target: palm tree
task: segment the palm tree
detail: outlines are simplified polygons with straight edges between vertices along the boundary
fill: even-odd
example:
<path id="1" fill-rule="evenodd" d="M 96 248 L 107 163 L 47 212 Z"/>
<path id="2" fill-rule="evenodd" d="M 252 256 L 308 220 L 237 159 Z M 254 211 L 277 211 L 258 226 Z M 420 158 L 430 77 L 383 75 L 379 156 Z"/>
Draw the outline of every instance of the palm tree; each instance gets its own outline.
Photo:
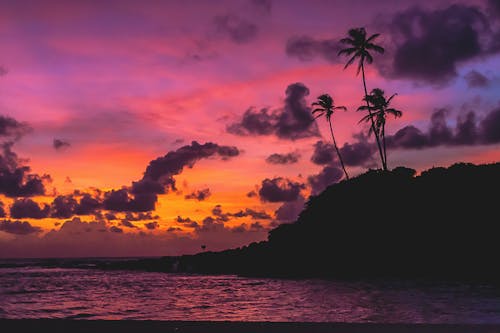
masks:
<path id="1" fill-rule="evenodd" d="M 383 150 L 383 160 L 384 170 L 387 170 L 387 158 L 386 149 L 385 130 L 386 118 L 388 114 L 397 118 L 402 116 L 402 111 L 388 107 L 392 99 L 398 94 L 394 94 L 387 99 L 384 97 L 385 92 L 379 88 L 375 88 L 365 98 L 368 106 L 363 105 L 358 108 L 358 111 L 371 111 L 361 119 L 360 122 L 364 121 L 368 122 L 370 119 L 373 124 L 375 124 L 374 129 L 375 134 L 382 138 Z"/>
<path id="2" fill-rule="evenodd" d="M 335 110 L 341 109 L 345 111 L 347 110 L 345 106 L 335 106 L 333 98 L 327 94 L 321 94 L 317 99 L 319 101 L 312 103 L 312 106 L 319 106 L 312 111 L 313 114 L 318 113 L 315 118 L 316 119 L 324 115 L 328 121 L 332 139 L 334 146 L 343 170 L 347 179 L 350 179 L 347 172 L 339 149 L 336 142 L 334 135 L 331 121 L 331 117 Z"/>
<path id="3" fill-rule="evenodd" d="M 380 34 L 375 34 L 366 39 L 367 36 L 365 28 L 361 27 L 362 28 L 353 28 L 348 31 L 349 37 L 341 39 L 340 43 L 350 46 L 339 51 L 338 55 L 352 56 L 347 62 L 344 68 L 345 69 L 351 65 L 357 59 L 359 59 L 357 71 L 357 76 L 361 70 L 365 96 L 365 100 L 368 94 L 366 82 L 364 66 L 365 62 L 369 64 L 373 63 L 373 58 L 369 51 L 374 51 L 381 54 L 384 54 L 384 48 L 373 43 Z M 370 115 L 371 123 L 371 130 L 374 132 L 379 152 L 382 162 L 383 169 L 387 170 L 379 137 L 375 130 L 375 125 L 374 120 Z M 370 107 L 367 100 L 367 109 L 369 114 L 371 114 Z"/>

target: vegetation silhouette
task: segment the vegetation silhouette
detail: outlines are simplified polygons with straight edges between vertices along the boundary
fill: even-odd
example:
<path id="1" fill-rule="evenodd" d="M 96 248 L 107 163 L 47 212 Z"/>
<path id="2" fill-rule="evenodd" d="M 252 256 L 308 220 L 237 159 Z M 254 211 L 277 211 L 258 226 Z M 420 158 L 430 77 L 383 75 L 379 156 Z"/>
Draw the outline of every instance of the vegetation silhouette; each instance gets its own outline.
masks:
<path id="1" fill-rule="evenodd" d="M 382 139 L 383 157 L 386 169 L 387 167 L 387 156 L 385 132 L 385 127 L 387 114 L 392 115 L 397 118 L 402 116 L 402 111 L 389 107 L 390 101 L 398 94 L 394 94 L 387 99 L 383 90 L 379 88 L 376 88 L 371 91 L 370 95 L 365 96 L 364 100 L 366 101 L 369 106 L 363 105 L 358 108 L 358 111 L 365 111 L 371 109 L 373 111 L 363 117 L 360 122 L 372 120 L 370 121 L 375 124 L 375 135 Z M 370 134 L 372 131 L 371 127 Z"/>
<path id="2" fill-rule="evenodd" d="M 500 246 L 497 230 L 498 218 L 498 199 L 494 196 L 500 183 L 500 163 L 476 166 L 472 164 L 459 163 L 447 168 L 436 167 L 423 172 L 417 177 L 415 170 L 403 167 L 397 167 L 391 171 L 371 170 L 361 175 L 330 186 L 321 194 L 309 198 L 305 208 L 294 223 L 281 225 L 269 232 L 268 240 L 239 248 L 218 252 L 207 251 L 196 255 L 189 255 L 152 260 L 123 262 L 109 265 L 103 268 L 124 268 L 176 272 L 295 278 L 312 277 L 356 279 L 385 278 L 424 279 L 451 281 L 499 282 L 500 273 L 496 268 Z M 374 189 L 377 193 L 377 197 L 369 197 Z"/>
<path id="3" fill-rule="evenodd" d="M 313 114 L 317 113 L 315 119 L 316 119 L 324 115 L 328 121 L 331 135 L 334 147 L 339 158 L 340 163 L 345 175 L 346 179 L 349 179 L 349 176 L 347 172 L 340 152 L 335 139 L 334 135 L 331 121 L 331 117 L 335 110 L 342 110 L 347 111 L 347 108 L 344 106 L 335 106 L 333 98 L 327 94 L 322 94 L 317 98 L 317 102 L 312 103 L 312 106 L 320 106 L 312 111 Z"/>
<path id="4" fill-rule="evenodd" d="M 383 170 L 387 170 L 387 166 L 385 162 L 380 139 L 377 133 L 375 123 L 373 118 L 371 115 L 371 109 L 367 99 L 368 93 L 366 84 L 365 71 L 365 62 L 370 65 L 373 61 L 373 57 L 370 53 L 370 51 L 374 51 L 378 53 L 383 54 L 385 50 L 380 46 L 373 43 L 376 38 L 380 36 L 378 33 L 366 38 L 367 34 L 365 28 L 361 27 L 362 28 L 353 28 L 348 31 L 348 37 L 340 40 L 341 43 L 349 46 L 343 49 L 338 52 L 338 55 L 344 55 L 352 57 L 347 62 L 344 68 L 345 69 L 359 59 L 358 63 L 357 74 L 362 73 L 362 79 L 364 90 L 364 95 L 366 102 L 367 110 L 370 116 L 371 128 L 374 134 L 382 163 Z"/>

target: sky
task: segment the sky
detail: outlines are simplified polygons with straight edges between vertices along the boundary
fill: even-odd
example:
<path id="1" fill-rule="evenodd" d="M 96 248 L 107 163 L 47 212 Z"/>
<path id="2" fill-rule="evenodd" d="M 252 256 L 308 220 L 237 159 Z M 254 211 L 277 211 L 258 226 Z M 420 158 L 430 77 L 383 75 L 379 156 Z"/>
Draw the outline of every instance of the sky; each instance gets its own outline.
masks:
<path id="1" fill-rule="evenodd" d="M 90 1 L 1 1 L 0 32 L 0 257 L 160 256 L 200 252 L 202 244 L 208 250 L 220 250 L 266 240 L 268 231 L 280 224 L 293 222 L 309 197 L 344 178 L 332 145 L 328 124 L 323 117 L 313 120 L 311 105 L 320 94 L 329 93 L 337 105 L 347 107 L 347 112 L 337 110 L 332 117 L 332 127 L 347 169 L 352 176 L 380 166 L 375 142 L 357 109 L 364 97 L 362 77 L 356 73 L 356 64 L 344 69 L 347 58 L 337 55 L 349 29 L 364 27 L 368 35 L 381 34 L 374 41 L 385 49 L 384 55 L 374 54 L 374 62 L 366 66 L 367 89 L 382 88 L 388 97 L 397 93 L 390 105 L 403 112 L 402 118 L 387 118 L 388 167 L 405 166 L 419 171 L 458 162 L 491 163 L 500 161 L 500 1 L 410 1 L 252 0 Z"/>

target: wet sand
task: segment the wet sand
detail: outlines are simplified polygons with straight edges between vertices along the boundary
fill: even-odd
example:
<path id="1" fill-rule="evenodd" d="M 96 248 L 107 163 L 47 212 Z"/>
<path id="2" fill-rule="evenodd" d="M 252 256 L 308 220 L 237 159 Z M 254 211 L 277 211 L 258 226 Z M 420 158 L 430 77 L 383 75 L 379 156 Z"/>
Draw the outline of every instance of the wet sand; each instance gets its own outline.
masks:
<path id="1" fill-rule="evenodd" d="M 246 333 L 367 333 L 418 333 L 422 332 L 429 333 L 500 333 L 500 325 L 466 325 L 444 324 L 360 324 L 338 323 L 288 323 L 266 322 L 220 322 L 166 321 L 100 320 L 71 320 L 49 319 L 19 320 L 0 319 L 0 326 L 3 332 L 52 332 L 77 333 L 81 332 L 108 333 L 154 333 L 158 332 L 167 333 L 227 333 L 231 332 Z"/>

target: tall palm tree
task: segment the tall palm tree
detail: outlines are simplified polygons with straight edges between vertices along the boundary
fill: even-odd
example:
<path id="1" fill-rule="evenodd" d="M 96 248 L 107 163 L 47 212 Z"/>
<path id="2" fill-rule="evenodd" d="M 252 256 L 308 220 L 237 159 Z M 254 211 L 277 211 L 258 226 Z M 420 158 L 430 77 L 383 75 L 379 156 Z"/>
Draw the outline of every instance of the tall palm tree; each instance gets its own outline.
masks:
<path id="1" fill-rule="evenodd" d="M 339 149 L 336 142 L 334 135 L 331 121 L 331 117 L 335 110 L 341 109 L 345 111 L 348 109 L 344 106 L 335 106 L 333 98 L 327 94 L 322 94 L 317 98 L 317 102 L 312 103 L 312 106 L 319 106 L 312 111 L 313 114 L 317 113 L 315 119 L 316 119 L 324 115 L 328 122 L 334 147 L 339 158 L 340 163 L 343 170 L 347 179 L 350 179 L 347 172 Z"/>
<path id="2" fill-rule="evenodd" d="M 387 170 L 387 158 L 386 149 L 385 130 L 386 118 L 388 114 L 397 118 L 402 116 L 402 111 L 389 107 L 391 100 L 398 94 L 394 94 L 387 99 L 384 95 L 385 93 L 381 88 L 375 88 L 365 98 L 368 106 L 364 105 L 359 107 L 357 111 L 371 111 L 361 119 L 360 122 L 364 121 L 368 122 L 370 120 L 375 124 L 374 129 L 375 134 L 382 138 L 383 152 L 384 170 Z"/>
<path id="3" fill-rule="evenodd" d="M 347 62 L 344 68 L 345 69 L 355 62 L 357 58 L 358 60 L 357 76 L 361 70 L 365 97 L 365 99 L 368 94 L 365 75 L 365 62 L 370 65 L 373 61 L 373 58 L 369 51 L 374 51 L 381 54 L 384 54 L 384 48 L 373 43 L 380 34 L 375 34 L 366 39 L 367 36 L 365 28 L 361 27 L 362 28 L 353 28 L 348 31 L 348 37 L 340 40 L 341 43 L 348 45 L 348 47 L 339 51 L 337 55 L 344 55 L 352 57 Z M 384 170 L 387 170 L 379 137 L 375 130 L 375 125 L 374 120 L 370 115 L 371 123 L 371 130 L 374 132 L 379 152 L 382 162 L 382 166 Z M 369 114 L 371 114 L 370 107 L 367 100 L 367 109 Z"/>

